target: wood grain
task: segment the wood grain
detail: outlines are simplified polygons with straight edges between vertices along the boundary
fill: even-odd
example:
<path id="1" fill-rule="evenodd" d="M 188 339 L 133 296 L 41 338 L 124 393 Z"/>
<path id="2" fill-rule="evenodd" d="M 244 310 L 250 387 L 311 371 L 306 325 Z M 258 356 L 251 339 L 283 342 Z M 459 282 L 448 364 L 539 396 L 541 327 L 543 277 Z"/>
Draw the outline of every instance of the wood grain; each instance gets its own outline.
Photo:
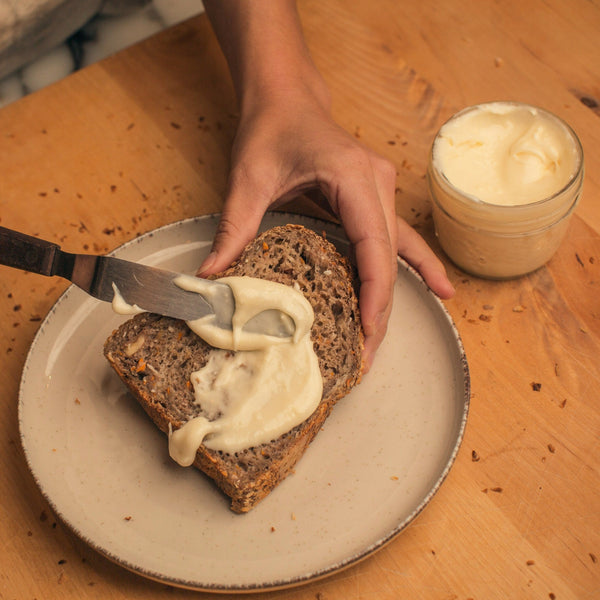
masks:
<path id="1" fill-rule="evenodd" d="M 309 48 L 333 93 L 335 118 L 355 137 L 390 159 L 397 165 L 397 209 L 425 236 L 445 262 L 458 294 L 446 303 L 464 342 L 472 374 L 472 404 L 465 438 L 454 468 L 431 504 L 405 532 L 377 554 L 350 569 L 301 588 L 247 598 L 280 598 L 286 600 L 490 599 L 521 598 L 590 599 L 600 596 L 600 505 L 598 501 L 600 408 L 600 180 L 599 53 L 600 5 L 584 0 L 481 1 L 357 2 L 302 0 L 299 6 Z M 225 63 L 204 16 L 173 28 L 0 110 L 0 224 L 56 241 L 69 251 L 105 252 L 146 231 L 178 219 L 219 210 L 225 186 L 229 152 L 236 125 L 236 105 Z M 429 147 L 438 126 L 456 110 L 477 102 L 501 99 L 521 100 L 545 107 L 569 121 L 583 142 L 587 168 L 583 196 L 565 241 L 547 266 L 521 279 L 503 282 L 486 281 L 466 275 L 446 260 L 433 235 L 424 175 Z M 28 472 L 18 438 L 17 403 L 20 373 L 39 324 L 66 286 L 61 282 L 0 267 L 0 366 L 0 598 L 91 599 L 210 598 L 208 594 L 188 592 L 146 580 L 117 567 L 76 540 L 51 512 Z"/>

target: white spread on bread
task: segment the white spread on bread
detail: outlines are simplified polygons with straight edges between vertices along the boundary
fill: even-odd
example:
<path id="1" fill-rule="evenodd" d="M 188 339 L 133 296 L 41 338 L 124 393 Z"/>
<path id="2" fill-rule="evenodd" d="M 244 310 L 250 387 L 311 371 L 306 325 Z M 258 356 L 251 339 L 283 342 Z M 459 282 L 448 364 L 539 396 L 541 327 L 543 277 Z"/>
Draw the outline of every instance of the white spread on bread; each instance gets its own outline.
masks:
<path id="1" fill-rule="evenodd" d="M 172 458 L 182 466 L 188 466 L 193 463 L 198 447 L 202 444 L 211 449 L 232 453 L 273 440 L 298 425 L 314 412 L 322 397 L 322 380 L 317 357 L 313 349 L 310 333 L 314 315 L 311 305 L 299 291 L 289 286 L 251 277 L 231 277 L 218 280 L 232 287 L 236 305 L 231 332 L 218 327 L 211 316 L 187 323 L 191 329 L 216 348 L 206 365 L 190 377 L 197 403 L 202 406 L 205 415 L 194 418 L 169 435 L 169 451 Z M 258 314 L 268 309 L 276 309 L 289 315 L 294 320 L 295 330 L 293 338 L 279 338 L 246 331 L 243 326 Z M 202 280 L 183 275 L 176 283 L 189 291 L 203 292 Z"/>
<path id="2" fill-rule="evenodd" d="M 300 292 L 286 285 L 262 279 L 238 276 L 218 279 L 219 282 L 227 284 L 232 290 L 235 300 L 235 310 L 232 320 L 232 330 L 216 326 L 215 314 L 211 314 L 196 320 L 187 322 L 190 328 L 212 346 L 219 348 L 233 350 L 255 350 L 277 343 L 289 343 L 290 339 L 266 335 L 247 330 L 244 326 L 254 318 L 268 310 L 273 314 L 290 315 L 295 325 L 293 341 L 297 342 L 309 332 L 314 318 L 312 306 Z M 211 287 L 206 285 L 205 280 L 186 275 L 182 275 L 174 279 L 175 284 L 185 290 L 200 293 L 210 302 Z"/>

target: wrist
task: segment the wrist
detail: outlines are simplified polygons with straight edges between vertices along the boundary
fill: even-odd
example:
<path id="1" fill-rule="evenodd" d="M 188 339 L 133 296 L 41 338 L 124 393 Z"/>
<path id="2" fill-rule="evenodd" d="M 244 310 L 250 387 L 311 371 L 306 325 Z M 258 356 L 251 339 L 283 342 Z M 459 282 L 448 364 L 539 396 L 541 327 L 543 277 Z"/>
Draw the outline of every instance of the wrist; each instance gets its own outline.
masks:
<path id="1" fill-rule="evenodd" d="M 309 106 L 330 114 L 331 98 L 329 90 L 324 80 L 313 64 L 301 64 L 297 61 L 275 61 L 279 64 L 271 63 L 270 68 L 262 73 L 255 70 L 246 78 L 238 91 L 238 96 L 241 115 L 250 114 L 265 106 L 275 106 L 288 107 L 292 110 L 297 110 L 304 106 Z"/>
<path id="2" fill-rule="evenodd" d="M 330 104 L 329 90 L 311 58 L 303 37 L 301 25 L 294 0 L 205 0 L 205 7 L 227 59 L 242 113 L 251 112 L 257 107 L 270 103 L 286 103 L 306 100 L 318 104 L 322 110 L 329 112 Z"/>

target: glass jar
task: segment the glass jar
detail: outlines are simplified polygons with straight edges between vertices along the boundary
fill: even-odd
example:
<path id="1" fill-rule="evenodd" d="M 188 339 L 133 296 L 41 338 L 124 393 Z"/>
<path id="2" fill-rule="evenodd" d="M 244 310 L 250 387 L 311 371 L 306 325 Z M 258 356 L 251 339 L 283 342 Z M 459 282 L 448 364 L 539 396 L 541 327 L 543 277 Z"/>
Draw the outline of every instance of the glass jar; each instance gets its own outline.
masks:
<path id="1" fill-rule="evenodd" d="M 566 232 L 569 220 L 580 198 L 584 173 L 583 151 L 578 137 L 566 123 L 554 115 L 536 107 L 517 103 L 490 103 L 470 107 L 454 115 L 439 131 L 432 145 L 427 176 L 433 207 L 433 215 L 436 234 L 444 251 L 457 266 L 474 275 L 494 279 L 514 278 L 531 272 L 545 264 L 557 250 Z M 568 153 L 573 163 L 565 182 L 558 182 L 559 187 L 551 193 L 541 197 L 526 197 L 531 187 L 527 181 L 522 186 L 503 170 L 504 181 L 513 190 L 499 204 L 492 194 L 492 200 L 465 191 L 451 181 L 444 167 L 440 143 L 449 127 L 462 126 L 460 119 L 475 111 L 498 110 L 500 115 L 523 109 L 561 129 L 565 136 L 557 138 L 564 147 L 559 151 Z M 465 151 L 463 174 L 469 177 L 469 169 L 477 170 L 477 174 L 485 176 L 485 171 L 493 161 L 488 158 L 475 164 L 470 163 L 469 152 Z M 531 140 L 518 143 L 529 153 L 525 159 L 537 160 Z M 517 197 L 523 189 L 525 194 L 516 204 L 511 204 L 511 193 Z M 493 134 L 485 139 L 486 144 L 496 144 Z M 455 143 L 452 151 L 460 156 L 460 144 Z M 513 141 L 504 148 L 514 149 L 517 143 Z M 537 141 L 546 142 L 544 135 L 540 134 Z M 497 120 L 503 118 L 494 116 L 494 126 L 498 125 Z M 475 138 L 480 133 L 475 128 Z"/>

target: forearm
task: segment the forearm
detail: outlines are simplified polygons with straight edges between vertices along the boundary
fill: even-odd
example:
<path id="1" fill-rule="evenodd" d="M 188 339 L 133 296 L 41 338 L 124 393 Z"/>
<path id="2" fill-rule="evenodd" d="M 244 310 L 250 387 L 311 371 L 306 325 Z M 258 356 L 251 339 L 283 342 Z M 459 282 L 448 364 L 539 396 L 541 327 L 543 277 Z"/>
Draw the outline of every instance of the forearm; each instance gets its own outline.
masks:
<path id="1" fill-rule="evenodd" d="M 321 77 L 312 61 L 305 43 L 294 0 L 205 0 L 204 5 L 227 61 L 242 111 L 251 111 L 256 103 L 261 103 L 268 99 L 281 101 L 302 95 L 310 95 L 327 110 L 329 106 L 329 94 Z"/>

